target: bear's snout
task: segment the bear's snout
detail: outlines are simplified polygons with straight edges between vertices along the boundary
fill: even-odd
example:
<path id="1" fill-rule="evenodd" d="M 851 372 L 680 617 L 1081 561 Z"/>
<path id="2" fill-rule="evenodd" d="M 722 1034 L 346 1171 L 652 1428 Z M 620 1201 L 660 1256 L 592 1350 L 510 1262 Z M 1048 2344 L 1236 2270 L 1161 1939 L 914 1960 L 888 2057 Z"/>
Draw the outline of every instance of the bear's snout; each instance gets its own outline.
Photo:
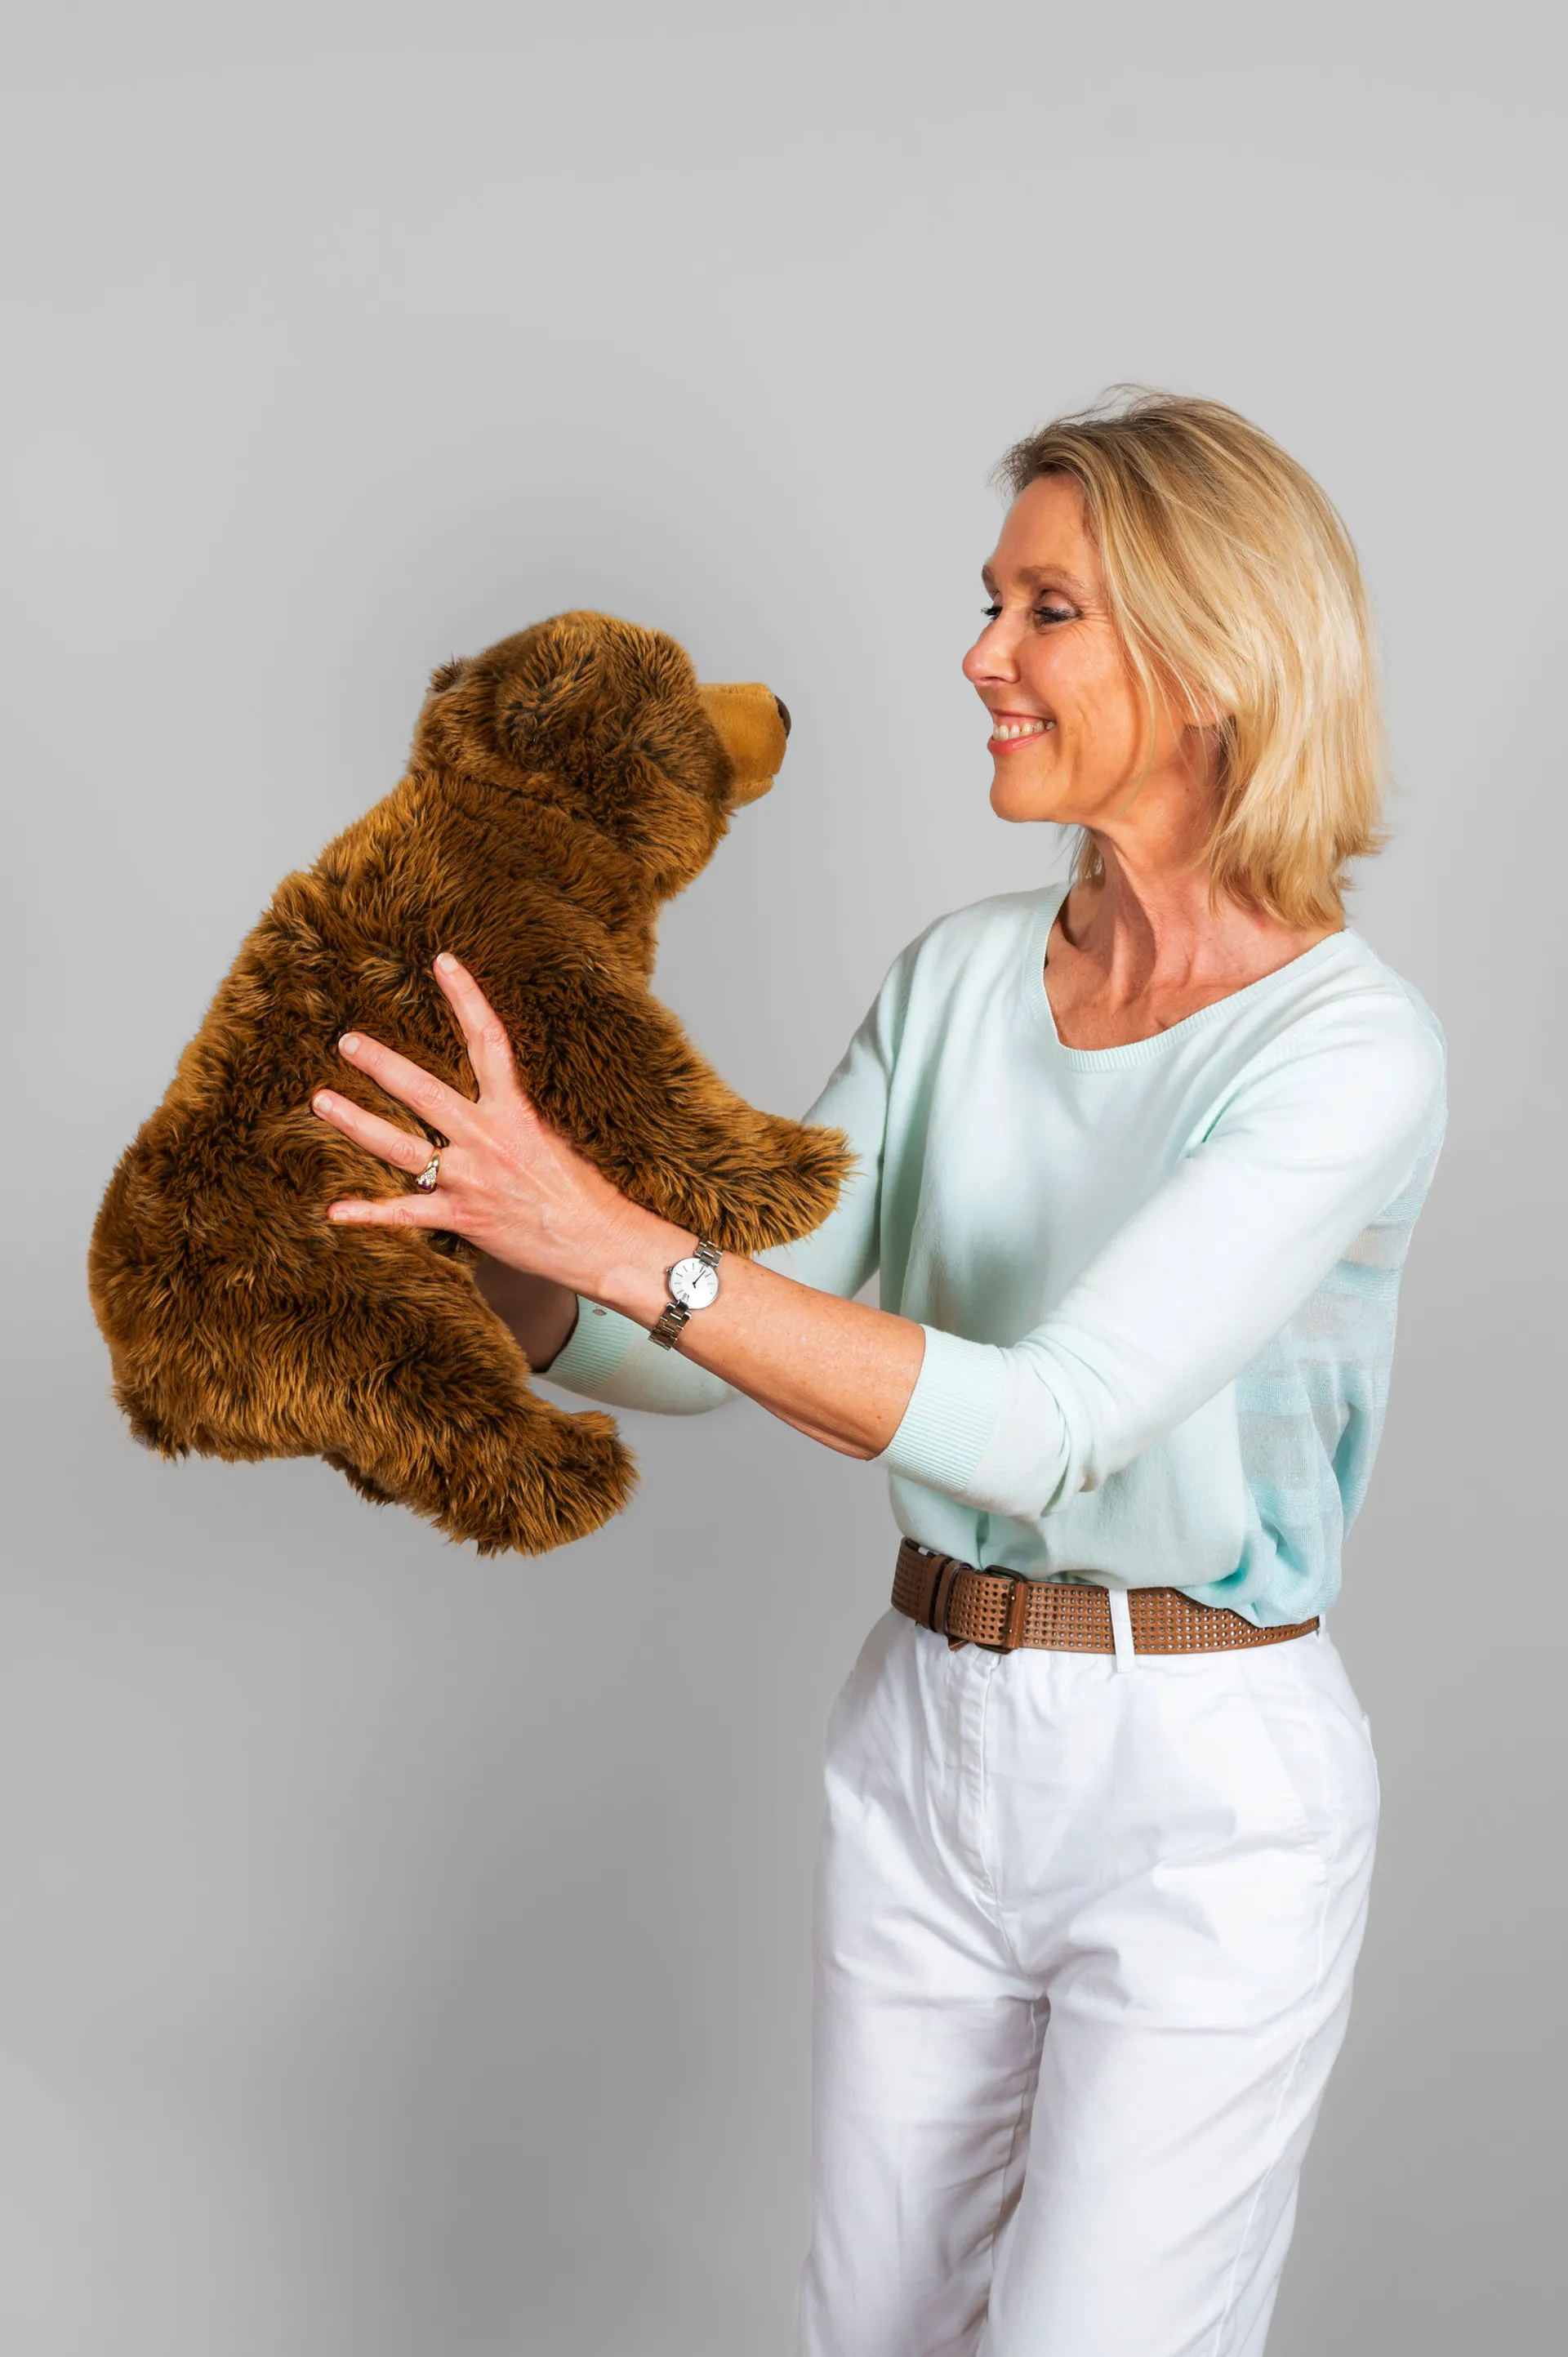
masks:
<path id="1" fill-rule="evenodd" d="M 721 741 L 732 765 L 731 798 L 737 806 L 756 800 L 769 790 L 782 763 L 790 718 L 781 700 L 762 683 L 704 684 L 698 691 L 706 715 Z"/>

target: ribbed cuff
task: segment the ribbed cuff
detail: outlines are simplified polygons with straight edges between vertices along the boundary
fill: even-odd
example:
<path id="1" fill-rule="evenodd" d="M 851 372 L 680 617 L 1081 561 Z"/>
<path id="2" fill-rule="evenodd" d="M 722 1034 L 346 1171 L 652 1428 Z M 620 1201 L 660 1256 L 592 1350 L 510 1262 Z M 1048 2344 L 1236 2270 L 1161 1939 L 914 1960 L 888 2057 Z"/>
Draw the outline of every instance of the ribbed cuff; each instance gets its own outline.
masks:
<path id="1" fill-rule="evenodd" d="M 961 1499 L 963 1489 L 986 1449 L 1001 1404 L 1004 1383 L 1004 1353 L 998 1346 L 977 1343 L 924 1326 L 925 1351 L 920 1372 L 898 1427 L 877 1460 L 892 1472 L 950 1497 Z"/>
<path id="2" fill-rule="evenodd" d="M 541 1379 L 593 1397 L 598 1386 L 613 1375 L 621 1365 L 635 1342 L 645 1338 L 647 1329 L 617 1313 L 579 1296 L 578 1320 L 570 1340 L 547 1368 L 540 1370 Z"/>

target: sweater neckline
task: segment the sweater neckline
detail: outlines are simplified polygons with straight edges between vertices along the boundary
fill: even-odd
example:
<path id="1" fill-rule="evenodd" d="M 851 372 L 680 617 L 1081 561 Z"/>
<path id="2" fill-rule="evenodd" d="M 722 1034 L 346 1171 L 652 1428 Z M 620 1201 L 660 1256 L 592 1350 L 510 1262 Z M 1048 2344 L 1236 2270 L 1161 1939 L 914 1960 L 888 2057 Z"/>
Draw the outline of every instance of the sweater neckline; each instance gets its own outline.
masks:
<path id="1" fill-rule="evenodd" d="M 1165 1029 L 1138 1041 L 1096 1049 L 1070 1048 L 1059 1038 L 1045 979 L 1048 937 L 1070 886 L 1059 884 L 1046 887 L 1039 896 L 1028 939 L 1026 990 L 1046 1038 L 1071 1069 L 1087 1072 L 1131 1069 L 1150 1063 L 1216 1017 L 1334 962 L 1348 946 L 1359 947 L 1359 940 L 1348 926 L 1331 934 L 1273 972 L 1214 1001 Z"/>

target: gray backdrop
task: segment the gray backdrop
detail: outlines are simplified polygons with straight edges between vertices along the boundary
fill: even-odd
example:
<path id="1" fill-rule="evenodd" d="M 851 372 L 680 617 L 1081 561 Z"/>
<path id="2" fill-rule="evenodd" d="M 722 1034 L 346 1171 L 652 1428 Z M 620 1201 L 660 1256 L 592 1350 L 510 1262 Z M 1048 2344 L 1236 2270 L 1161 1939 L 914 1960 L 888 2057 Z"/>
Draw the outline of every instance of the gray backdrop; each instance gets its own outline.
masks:
<path id="1" fill-rule="evenodd" d="M 1559 1537 L 1562 1110 L 1548 958 L 1562 857 L 1561 50 L 1544 8 L 1373 5 L 666 7 L 55 5 L 14 37 L 0 130 L 8 186 L 7 992 L 8 1483 L 0 1650 L 0 2344 L 18 2357 L 759 2357 L 789 2351 L 806 2178 L 809 1884 L 824 1714 L 888 1587 L 893 1536 L 882 1479 L 736 1403 L 708 1420 L 627 1419 L 644 1477 L 631 1513 L 564 1556 L 482 1563 L 313 1466 L 166 1468 L 133 1448 L 110 1403 L 81 1261 L 99 1191 L 274 882 L 395 780 L 428 666 L 575 601 L 672 628 L 711 677 L 767 675 L 797 716 L 788 769 L 665 921 L 659 986 L 736 1085 L 796 1113 L 815 1094 L 897 950 L 940 910 L 1051 873 L 1057 840 L 994 820 L 972 696 L 959 674 L 998 512 L 984 474 L 1015 436 L 1121 378 L 1210 393 L 1253 414 L 1318 473 L 1352 522 L 1378 600 L 1398 779 L 1397 844 L 1365 877 L 1355 920 L 1438 1007 L 1452 1043 L 1453 1133 L 1411 1264 L 1391 1424 L 1335 1629 L 1377 1729 L 1387 1795 L 1382 1858 L 1355 2022 L 1311 2163 L 1273 2344 L 1280 2355 L 1541 2345 L 1561 2201 Z"/>

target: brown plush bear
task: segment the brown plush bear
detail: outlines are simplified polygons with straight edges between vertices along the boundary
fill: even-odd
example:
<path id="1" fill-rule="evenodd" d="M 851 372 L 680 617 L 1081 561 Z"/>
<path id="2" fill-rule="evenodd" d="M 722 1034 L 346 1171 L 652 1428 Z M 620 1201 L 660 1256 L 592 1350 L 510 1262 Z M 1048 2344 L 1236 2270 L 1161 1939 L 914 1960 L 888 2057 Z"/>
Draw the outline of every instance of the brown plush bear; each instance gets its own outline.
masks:
<path id="1" fill-rule="evenodd" d="M 766 792 L 783 756 L 789 716 L 762 685 L 699 686 L 688 655 L 668 636 L 586 611 L 562 615 L 435 673 L 416 726 L 410 770 L 396 790 L 280 888 L 221 985 L 164 1100 L 120 1161 L 97 1219 L 89 1262 L 92 1304 L 113 1354 L 116 1395 L 139 1439 L 169 1457 L 193 1450 L 231 1460 L 320 1454 L 370 1499 L 404 1502 L 482 1551 L 542 1552 L 594 1531 L 628 1501 L 636 1469 L 606 1413 L 566 1414 L 530 1391 L 526 1359 L 475 1287 L 471 1247 L 425 1232 L 340 1228 L 323 1216 L 335 1197 L 388 1194 L 407 1182 L 313 1115 L 309 1100 L 323 1082 L 412 1129 L 416 1118 L 337 1057 L 338 1037 L 360 1028 L 472 1096 L 478 1091 L 431 963 L 441 948 L 458 953 L 508 1028 L 523 1084 L 542 1114 L 636 1202 L 734 1251 L 752 1252 L 809 1233 L 831 1211 L 850 1159 L 843 1135 L 757 1112 L 719 1081 L 650 989 L 657 910 L 706 865 L 736 807 Z"/>

